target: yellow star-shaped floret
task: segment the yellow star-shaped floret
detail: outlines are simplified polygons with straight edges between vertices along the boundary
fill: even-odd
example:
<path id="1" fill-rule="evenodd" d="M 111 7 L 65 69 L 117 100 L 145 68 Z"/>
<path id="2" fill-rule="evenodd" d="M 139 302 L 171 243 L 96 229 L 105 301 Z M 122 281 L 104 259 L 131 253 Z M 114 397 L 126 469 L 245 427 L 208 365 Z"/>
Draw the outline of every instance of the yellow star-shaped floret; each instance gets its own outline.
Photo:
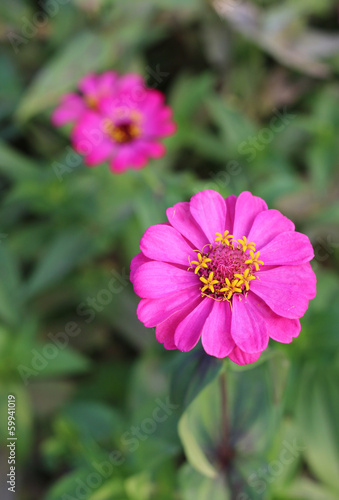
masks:
<path id="1" fill-rule="evenodd" d="M 259 269 L 259 264 L 262 265 L 265 263 L 259 259 L 258 261 L 260 253 L 259 251 L 255 253 L 251 250 L 250 251 L 250 259 L 246 260 L 245 263 L 246 264 L 252 264 L 254 265 L 256 270 L 258 271 Z"/>
<path id="2" fill-rule="evenodd" d="M 195 271 L 194 271 L 196 275 L 198 273 L 199 269 L 203 268 L 207 268 L 207 262 L 210 262 L 211 260 L 210 258 L 206 257 L 207 256 L 202 257 L 201 253 L 198 253 L 198 261 L 191 261 L 190 264 L 192 265 L 196 265 Z"/>
<path id="3" fill-rule="evenodd" d="M 242 246 L 242 250 L 245 252 L 248 249 L 255 251 L 255 243 L 253 242 L 247 242 L 247 239 L 244 235 L 243 238 L 237 240 L 240 244 Z"/>
<path id="4" fill-rule="evenodd" d="M 232 235 L 228 233 L 230 232 L 226 230 L 223 235 L 220 233 L 215 233 L 216 236 L 215 241 L 216 242 L 220 242 L 225 245 L 230 246 L 231 244 L 232 243 L 228 240 L 231 240 L 235 237 Z"/>
<path id="5" fill-rule="evenodd" d="M 243 281 L 239 279 L 235 279 L 231 282 L 227 277 L 225 280 L 226 287 L 220 289 L 220 292 L 224 292 L 228 293 L 226 297 L 228 301 L 232 297 L 233 293 L 241 293 L 242 291 L 243 290 L 239 287 L 242 285 Z"/>
<path id="6" fill-rule="evenodd" d="M 249 282 L 254 279 L 255 279 L 255 276 L 249 275 L 250 270 L 249 268 L 245 270 L 243 274 L 234 274 L 234 277 L 237 278 L 242 281 L 245 286 L 246 291 L 250 290 L 249 289 Z"/>
<path id="7" fill-rule="evenodd" d="M 218 284 L 219 282 L 218 280 L 214 280 L 213 277 L 214 273 L 212 272 L 210 272 L 207 280 L 205 277 L 200 277 L 200 279 L 204 284 L 204 285 L 201 290 L 203 292 L 207 289 L 209 289 L 213 294 L 214 292 L 214 285 Z"/>

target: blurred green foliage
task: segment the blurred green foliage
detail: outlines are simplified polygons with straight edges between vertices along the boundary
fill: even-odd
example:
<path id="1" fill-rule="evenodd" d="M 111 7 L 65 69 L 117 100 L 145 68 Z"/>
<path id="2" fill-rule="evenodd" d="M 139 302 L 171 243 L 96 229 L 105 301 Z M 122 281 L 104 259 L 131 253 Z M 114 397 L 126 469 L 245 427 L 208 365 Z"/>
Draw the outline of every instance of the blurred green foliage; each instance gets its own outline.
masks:
<path id="1" fill-rule="evenodd" d="M 1 209 L 0 216 L 0 428 L 2 445 L 7 437 L 6 407 L 8 393 L 17 395 L 18 472 L 21 500 L 168 500 L 337 500 L 339 493 L 339 331 L 339 205 L 338 6 L 336 0 L 259 0 L 253 1 L 153 0 L 46 0 L 42 1 L 2 0 L 0 8 L 0 119 L 1 123 L 0 158 Z M 256 366 L 241 368 L 202 356 L 199 350 L 186 354 L 165 351 L 136 319 L 137 300 L 128 279 L 130 259 L 138 252 L 139 239 L 148 226 L 165 221 L 165 208 L 205 188 L 217 189 L 223 196 L 249 189 L 293 220 L 312 240 L 316 257 L 313 264 L 318 280 L 318 293 L 302 321 L 302 334 L 290 346 L 273 343 Z M 179 133 L 166 140 L 168 154 L 142 171 L 113 176 L 105 165 L 89 170 L 70 147 L 67 128 L 56 130 L 50 125 L 50 113 L 63 93 L 74 89 L 78 80 L 88 72 L 113 69 L 122 72 L 139 71 L 151 86 L 164 91 L 173 109 Z M 7 451 L 4 445 L 0 452 L 1 470 L 7 472 Z M 112 278 L 116 293 L 107 291 Z"/>

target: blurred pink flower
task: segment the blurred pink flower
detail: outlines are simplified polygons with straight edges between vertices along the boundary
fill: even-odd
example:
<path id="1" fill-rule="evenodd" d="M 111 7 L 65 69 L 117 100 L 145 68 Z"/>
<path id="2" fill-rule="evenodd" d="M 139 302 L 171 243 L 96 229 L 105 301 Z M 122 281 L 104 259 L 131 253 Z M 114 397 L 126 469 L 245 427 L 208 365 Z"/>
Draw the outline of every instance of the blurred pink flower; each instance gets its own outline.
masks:
<path id="1" fill-rule="evenodd" d="M 150 158 L 159 158 L 165 154 L 165 147 L 159 140 L 176 132 L 176 126 L 173 121 L 171 108 L 165 104 L 163 94 L 158 90 L 146 88 L 141 75 L 131 74 L 120 76 L 113 72 L 107 72 L 100 75 L 88 75 L 80 81 L 79 86 L 81 94 L 68 94 L 64 96 L 59 106 L 52 115 L 53 125 L 60 126 L 70 122 L 75 122 L 71 135 L 74 149 L 85 157 L 85 165 L 94 166 L 106 161 L 110 161 L 111 169 L 115 172 L 122 172 L 129 168 L 139 169 L 145 166 Z"/>
<path id="2" fill-rule="evenodd" d="M 303 316 L 311 299 L 316 296 L 316 278 L 309 262 L 314 256 L 313 248 L 307 236 L 295 231 L 294 224 L 277 210 L 268 209 L 264 200 L 247 192 L 224 199 L 218 192 L 207 190 L 193 196 L 189 202 L 178 203 L 167 211 L 168 223 L 151 226 L 142 237 L 140 245 L 141 252 L 131 262 L 131 278 L 136 294 L 142 298 L 137 309 L 138 317 L 146 327 L 156 327 L 156 338 L 167 349 L 191 350 L 201 338 L 203 348 L 210 355 L 220 358 L 228 356 L 234 362 L 242 365 L 254 362 L 267 347 L 270 338 L 283 343 L 290 343 L 300 332 L 299 318 Z"/>

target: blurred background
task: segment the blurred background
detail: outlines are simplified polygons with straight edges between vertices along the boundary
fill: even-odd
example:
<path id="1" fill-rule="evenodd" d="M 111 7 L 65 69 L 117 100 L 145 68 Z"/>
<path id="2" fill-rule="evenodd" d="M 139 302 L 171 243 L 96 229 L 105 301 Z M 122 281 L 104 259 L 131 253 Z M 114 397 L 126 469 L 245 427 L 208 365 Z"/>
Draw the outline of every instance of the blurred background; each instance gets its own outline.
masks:
<path id="1" fill-rule="evenodd" d="M 16 396 L 17 496 L 20 500 L 225 500 L 337 500 L 339 496 L 339 287 L 338 282 L 339 260 L 339 4 L 334 0 L 215 0 L 129 0 L 2 0 L 0 7 L 0 191 L 0 360 L 1 500 L 16 496 L 8 491 L 7 394 Z M 222 429 L 217 404 L 219 363 L 198 351 L 187 354 L 166 351 L 155 341 L 153 329 L 145 329 L 136 318 L 137 299 L 129 281 L 129 263 L 147 226 L 165 221 L 166 208 L 208 187 L 226 196 L 249 190 L 295 222 L 297 230 L 306 233 L 314 244 L 318 292 L 302 322 L 302 333 L 290 346 L 273 342 L 261 361 L 247 370 L 228 365 L 227 383 L 230 396 L 227 452 L 220 447 Z M 70 146 L 68 127 L 58 130 L 50 124 L 50 115 L 64 92 L 73 91 L 83 74 L 108 70 L 142 73 L 148 85 L 164 92 L 178 126 L 178 133 L 165 141 L 168 155 L 143 169 L 113 176 L 106 165 L 87 169 Z"/>

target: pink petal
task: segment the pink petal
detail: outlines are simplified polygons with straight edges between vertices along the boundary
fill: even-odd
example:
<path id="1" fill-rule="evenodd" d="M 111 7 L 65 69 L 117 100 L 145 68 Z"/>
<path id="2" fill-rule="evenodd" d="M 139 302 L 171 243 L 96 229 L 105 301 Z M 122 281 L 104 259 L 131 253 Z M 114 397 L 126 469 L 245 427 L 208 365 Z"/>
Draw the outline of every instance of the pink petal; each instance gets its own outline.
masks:
<path id="1" fill-rule="evenodd" d="M 112 92 L 115 91 L 115 86 L 118 81 L 118 74 L 113 71 L 108 71 L 98 76 L 98 90 L 100 95 L 107 95 Z"/>
<path id="2" fill-rule="evenodd" d="M 113 156 L 115 147 L 113 142 L 109 141 L 104 133 L 102 127 L 102 118 L 96 113 L 92 111 L 86 111 L 74 128 L 71 134 L 72 141 L 74 148 L 77 152 L 85 157 L 85 164 L 89 166 L 97 165 Z"/>
<path id="3" fill-rule="evenodd" d="M 56 108 L 52 114 L 51 119 L 52 123 L 56 126 L 61 126 L 67 123 L 76 121 L 81 117 L 82 113 L 86 110 L 86 106 L 82 98 L 76 94 L 66 94 L 62 99 L 60 105 Z"/>
<path id="4" fill-rule="evenodd" d="M 191 313 L 186 316 L 176 329 L 174 337 L 174 342 L 179 350 L 187 352 L 195 346 L 199 340 L 204 324 L 212 309 L 213 305 L 213 300 L 205 297 L 196 308 Z"/>
<path id="5" fill-rule="evenodd" d="M 166 153 L 166 149 L 164 145 L 160 143 L 156 142 L 149 141 L 143 140 L 138 146 L 138 150 L 148 157 L 155 158 L 161 158 Z"/>
<path id="6" fill-rule="evenodd" d="M 192 215 L 207 237 L 209 243 L 213 243 L 216 237 L 216 232 L 223 233 L 226 220 L 226 203 L 223 197 L 218 192 L 211 190 L 206 190 L 196 194 L 191 198 L 190 205 L 190 210 Z"/>
<path id="7" fill-rule="evenodd" d="M 155 260 L 160 261 L 180 264 L 188 268 L 190 266 L 189 259 L 193 260 L 196 258 L 196 254 L 177 230 L 169 225 L 158 224 L 154 226 L 149 227 L 144 234 L 141 240 L 140 247 L 141 251 L 148 257 Z"/>
<path id="8" fill-rule="evenodd" d="M 159 343 L 163 343 L 166 349 L 177 349 L 174 339 L 175 332 L 180 323 L 185 320 L 186 317 L 200 304 L 203 299 L 199 297 L 193 301 L 194 302 L 190 301 L 190 303 L 180 310 L 171 315 L 168 319 L 157 326 L 156 331 L 156 337 Z"/>
<path id="9" fill-rule="evenodd" d="M 243 351 L 238 347 L 236 346 L 233 351 L 229 354 L 229 358 L 235 363 L 239 365 L 245 365 L 253 363 L 258 360 L 261 354 L 261 352 L 250 354 Z"/>
<path id="10" fill-rule="evenodd" d="M 264 319 L 257 309 L 255 303 L 252 299 L 251 294 L 248 294 L 247 297 L 243 297 L 240 301 L 238 297 L 233 298 L 232 307 L 233 305 L 231 332 L 233 338 L 237 346 L 242 350 L 248 353 L 256 353 L 264 350 L 267 348 L 269 340 L 266 323 Z"/>
<path id="11" fill-rule="evenodd" d="M 192 216 L 190 210 L 190 206 L 189 202 L 181 202 L 167 209 L 166 214 L 169 221 L 172 226 L 176 229 L 188 240 L 193 244 L 195 248 L 201 250 L 208 242 L 206 237 Z"/>
<path id="12" fill-rule="evenodd" d="M 145 136 L 152 138 L 158 138 L 167 136 L 171 135 L 176 131 L 177 127 L 173 120 L 173 112 L 169 106 L 164 106 L 160 101 L 156 107 L 157 108 L 149 107 L 143 107 L 142 111 L 144 118 L 142 129 Z"/>
<path id="13" fill-rule="evenodd" d="M 74 146 L 78 153 L 85 155 L 91 154 L 95 150 L 100 147 L 103 143 L 107 141 L 106 137 L 103 131 L 103 125 L 102 118 L 96 113 L 92 111 L 87 111 L 82 114 L 81 118 L 72 131 L 71 136 Z"/>
<path id="14" fill-rule="evenodd" d="M 94 74 L 87 74 L 86 76 L 81 79 L 78 86 L 81 91 L 85 94 L 90 95 L 96 95 L 97 93 L 98 81 L 98 76 Z"/>
<path id="15" fill-rule="evenodd" d="M 297 319 L 290 319 L 280 316 L 276 314 L 266 305 L 264 301 L 254 294 L 250 292 L 249 294 L 251 297 L 251 301 L 256 308 L 258 312 L 265 320 L 267 324 L 267 328 L 269 336 L 274 340 L 283 343 L 291 343 L 293 339 L 299 335 L 301 326 L 300 325 L 300 321 Z"/>
<path id="16" fill-rule="evenodd" d="M 103 140 L 99 146 L 94 146 L 91 152 L 85 155 L 85 164 L 89 166 L 93 166 L 102 163 L 107 160 L 113 155 L 114 151 L 114 145 L 108 140 Z"/>
<path id="17" fill-rule="evenodd" d="M 226 357 L 233 349 L 235 345 L 231 335 L 231 321 L 232 315 L 229 303 L 218 301 L 213 301 L 213 307 L 211 312 L 206 321 L 202 331 L 202 345 L 207 354 L 220 358 Z"/>
<path id="18" fill-rule="evenodd" d="M 266 265 L 297 265 L 306 263 L 313 259 L 314 255 L 313 248 L 307 236 L 298 232 L 291 231 L 289 232 L 285 232 L 278 235 L 260 250 L 260 258 L 264 263 Z"/>
<path id="19" fill-rule="evenodd" d="M 305 313 L 308 307 L 308 302 L 316 296 L 316 277 L 309 263 L 297 266 L 283 266 L 264 271 L 257 272 L 258 279 L 251 281 L 250 290 L 263 299 L 266 304 L 277 314 L 284 317 L 294 319 L 302 317 Z"/>
<path id="20" fill-rule="evenodd" d="M 132 260 L 130 266 L 130 280 L 133 284 L 134 275 L 136 270 L 143 264 L 150 261 L 151 260 L 144 256 L 142 252 L 141 252 L 135 256 Z"/>
<path id="21" fill-rule="evenodd" d="M 170 316 L 192 302 L 197 298 L 201 296 L 199 288 L 193 286 L 159 299 L 142 299 L 138 305 L 137 312 L 138 319 L 147 327 L 153 327 L 166 320 Z"/>
<path id="22" fill-rule="evenodd" d="M 235 208 L 235 217 L 234 221 L 233 234 L 236 239 L 241 238 L 244 236 L 248 237 L 251 228 L 256 216 L 261 212 L 267 210 L 267 205 L 264 200 L 258 197 L 253 195 L 249 192 L 245 191 L 238 196 Z"/>
<path id="23" fill-rule="evenodd" d="M 233 230 L 235 213 L 235 205 L 236 207 L 237 196 L 233 195 L 229 195 L 225 200 L 226 204 L 226 217 L 225 230 L 227 230 L 232 234 L 233 234 Z"/>
<path id="24" fill-rule="evenodd" d="M 162 109 L 164 106 L 165 97 L 163 93 L 156 89 L 149 89 L 148 87 L 146 95 L 145 93 L 145 99 L 141 102 L 140 107 L 142 109 L 148 114 L 152 114 L 160 109 Z"/>
<path id="25" fill-rule="evenodd" d="M 125 105 L 122 108 L 122 103 L 120 103 L 119 98 L 116 94 L 111 94 L 113 95 L 108 95 L 102 96 L 98 103 L 98 108 L 101 115 L 107 118 L 116 122 L 116 117 L 117 109 L 120 108 L 119 111 L 122 112 L 122 118 L 128 118 L 130 115 L 130 110 L 129 106 Z"/>
<path id="26" fill-rule="evenodd" d="M 292 343 L 293 339 L 299 336 L 301 329 L 300 320 L 296 319 L 290 319 L 275 315 L 275 317 L 268 320 L 267 321 L 268 330 L 270 338 L 278 342 L 283 343 Z"/>
<path id="27" fill-rule="evenodd" d="M 138 103 L 146 90 L 143 77 L 139 74 L 130 73 L 124 75 L 119 78 L 119 87 L 120 91 L 124 91 L 128 90 L 131 91 L 131 97 Z M 138 94 L 140 90 L 140 95 Z M 145 98 L 143 97 L 142 101 Z"/>
<path id="28" fill-rule="evenodd" d="M 293 222 L 279 212 L 278 210 L 271 209 L 259 213 L 256 217 L 248 236 L 248 240 L 256 243 L 256 249 L 259 250 L 266 245 L 279 234 L 289 231 L 294 231 L 295 227 Z"/>
<path id="29" fill-rule="evenodd" d="M 111 169 L 115 172 L 121 172 L 129 168 L 136 167 L 142 167 L 146 165 L 147 161 L 147 157 L 143 154 L 138 152 L 134 149 L 132 145 L 128 146 L 123 146 L 117 149 L 117 154 L 113 159 L 111 163 Z"/>
<path id="30" fill-rule="evenodd" d="M 166 123 L 158 124 L 156 127 L 156 132 L 155 137 L 161 138 L 173 135 L 177 130 L 177 125 L 172 122 L 168 122 L 170 123 Z"/>
<path id="31" fill-rule="evenodd" d="M 159 298 L 167 296 L 172 293 L 181 291 L 194 285 L 198 287 L 200 282 L 198 277 L 193 272 L 180 269 L 173 265 L 161 262 L 152 261 L 142 265 L 136 271 L 134 275 L 134 289 L 136 294 L 143 298 Z"/>

